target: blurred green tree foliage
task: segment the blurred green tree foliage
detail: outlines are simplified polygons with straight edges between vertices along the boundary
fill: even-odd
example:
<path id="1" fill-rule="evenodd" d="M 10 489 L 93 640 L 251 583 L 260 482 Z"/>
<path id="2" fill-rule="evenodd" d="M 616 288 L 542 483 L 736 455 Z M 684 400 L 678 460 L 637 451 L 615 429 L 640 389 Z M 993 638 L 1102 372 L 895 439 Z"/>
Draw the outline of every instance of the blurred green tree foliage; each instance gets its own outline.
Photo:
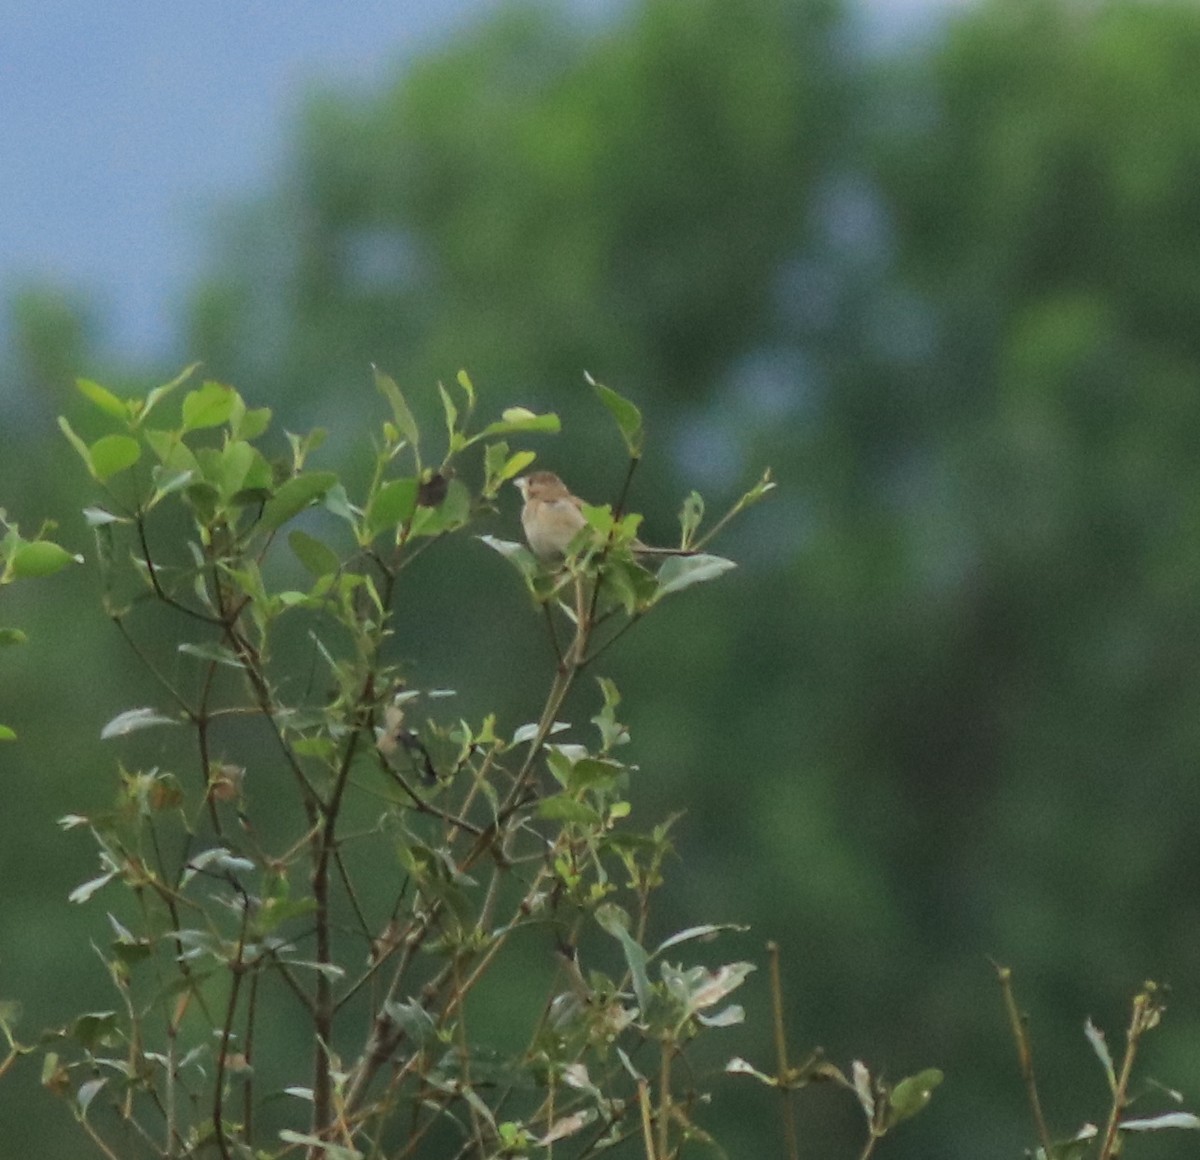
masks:
<path id="1" fill-rule="evenodd" d="M 243 218 L 227 240 L 231 257 L 198 292 L 193 313 L 194 345 L 237 372 L 246 361 L 278 386 L 312 394 L 334 391 L 368 351 L 380 363 L 401 359 L 417 382 L 463 363 L 506 385 L 572 381 L 599 356 L 613 363 L 602 370 L 650 383 L 667 398 L 697 402 L 725 364 L 763 334 L 781 247 L 796 249 L 803 235 L 806 196 L 838 128 L 827 93 L 836 82 L 832 5 L 769 0 L 738 6 L 702 1 L 639 4 L 592 36 L 581 35 L 567 11 L 544 5 L 514 6 L 415 66 L 377 96 L 325 93 L 310 103 L 298 131 L 294 169 L 276 203 Z"/>
<path id="2" fill-rule="evenodd" d="M 424 383 L 468 364 L 478 379 L 562 412 L 575 432 L 588 427 L 571 400 L 587 366 L 639 398 L 652 439 L 669 440 L 690 475 L 720 485 L 751 455 L 774 463 L 783 494 L 737 553 L 749 567 L 714 600 L 712 621 L 633 641 L 618 676 L 632 703 L 655 706 L 635 727 L 670 802 L 685 783 L 692 812 L 679 831 L 690 869 L 679 910 L 749 921 L 783 941 L 798 1026 L 833 1052 L 869 1041 L 899 1070 L 937 1062 L 949 1075 L 945 1097 L 893 1154 L 1011 1156 L 1029 1140 L 986 953 L 1016 965 L 1046 1063 L 1075 1059 L 1082 1015 L 1111 1019 L 1131 986 L 1151 972 L 1178 984 L 1161 1072 L 1185 1075 L 1200 1043 L 1200 1001 L 1187 989 L 1196 957 L 1200 732 L 1196 726 L 1200 476 L 1191 444 L 1200 422 L 1194 299 L 1200 294 L 1200 9 L 1189 3 L 990 0 L 958 15 L 934 41 L 897 59 L 858 56 L 835 4 L 642 0 L 585 34 L 551 6 L 510 9 L 415 66 L 379 95 L 322 94 L 306 108 L 289 173 L 275 196 L 230 217 L 191 308 L 189 348 L 214 373 L 335 415 L 370 394 L 361 368 L 373 360 Z M 497 609 L 486 578 L 468 561 L 413 649 L 471 648 L 461 608 Z M 586 440 L 557 465 L 591 499 L 616 486 L 604 451 Z M 519 635 L 481 651 L 477 664 L 519 673 L 537 642 Z M 1052 1120 L 1093 1082 L 1062 1070 L 1045 1092 Z M 744 1122 L 741 1154 L 765 1155 L 772 1144 Z M 657 476 L 638 499 L 654 527 Z"/>

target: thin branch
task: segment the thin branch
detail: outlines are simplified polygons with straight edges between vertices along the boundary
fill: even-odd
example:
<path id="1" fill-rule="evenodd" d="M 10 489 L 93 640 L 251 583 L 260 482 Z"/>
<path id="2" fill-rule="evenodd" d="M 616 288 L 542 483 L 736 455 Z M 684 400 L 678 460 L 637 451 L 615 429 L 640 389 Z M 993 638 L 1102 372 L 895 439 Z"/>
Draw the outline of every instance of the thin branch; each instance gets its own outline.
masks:
<path id="1" fill-rule="evenodd" d="M 780 962 L 780 948 L 776 942 L 770 940 L 767 944 L 769 963 L 777 1075 L 782 1102 L 782 1114 L 785 1143 L 789 1160 L 799 1160 L 798 1142 L 796 1132 L 794 1102 L 794 1092 L 787 1055 L 787 1041 L 784 1021 L 783 996 Z"/>
<path id="2" fill-rule="evenodd" d="M 223 1160 L 231 1160 L 224 1125 L 223 1100 L 224 1077 L 227 1065 L 229 1048 L 233 1033 L 232 1028 L 245 966 L 244 953 L 249 920 L 250 900 L 234 879 L 230 878 L 231 884 L 242 900 L 242 916 L 235 957 L 229 968 L 231 976 L 230 991 L 224 1023 L 220 1035 L 214 1080 L 214 1100 L 212 1114 L 212 1121 L 218 1149 Z"/>
<path id="3" fill-rule="evenodd" d="M 1142 1035 L 1156 1025 L 1162 1009 L 1156 995 L 1158 989 L 1154 983 L 1147 983 L 1139 993 L 1134 997 L 1130 1020 L 1126 1035 L 1126 1046 L 1113 1094 L 1113 1099 L 1098 1160 L 1110 1160 L 1118 1154 L 1120 1118 L 1130 1103 L 1129 1089 L 1133 1067 Z"/>
<path id="4" fill-rule="evenodd" d="M 137 659 L 167 693 L 189 720 L 195 722 L 196 714 L 177 690 L 162 674 L 154 663 L 134 639 L 127 629 L 122 616 L 112 616 L 111 620 Z"/>
<path id="5" fill-rule="evenodd" d="M 483 835 L 484 829 L 459 816 L 431 804 L 420 797 L 399 771 L 395 770 L 386 760 L 383 754 L 379 754 L 380 768 L 397 783 L 409 798 L 413 807 L 417 812 L 436 817 L 454 827 L 478 836 Z"/>
<path id="6" fill-rule="evenodd" d="M 140 513 L 134 518 L 141 549 L 141 559 L 146 568 L 155 596 L 164 604 L 192 618 L 211 625 L 218 626 L 222 624 L 221 618 L 195 610 L 172 597 L 162 588 L 157 573 L 157 567 L 152 561 L 146 534 L 144 513 Z"/>
<path id="7" fill-rule="evenodd" d="M 1052 1154 L 1052 1139 L 1043 1114 L 1035 1076 L 1031 1043 L 1028 1035 L 1027 1020 L 1018 1009 L 1013 987 L 1011 969 L 993 962 L 1001 988 L 1012 1034 L 1017 1048 L 1020 1071 L 1025 1084 L 1039 1142 L 1046 1156 Z"/>

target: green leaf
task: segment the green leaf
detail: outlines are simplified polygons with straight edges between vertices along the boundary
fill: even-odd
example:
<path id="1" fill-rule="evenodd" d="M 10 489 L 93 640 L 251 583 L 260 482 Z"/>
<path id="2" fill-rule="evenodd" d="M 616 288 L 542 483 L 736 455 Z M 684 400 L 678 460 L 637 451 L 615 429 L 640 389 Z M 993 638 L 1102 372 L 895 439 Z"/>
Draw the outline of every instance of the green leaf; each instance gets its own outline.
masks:
<path id="1" fill-rule="evenodd" d="M 419 429 L 415 419 L 401 391 L 392 377 L 373 367 L 375 385 L 389 402 L 396 426 L 402 436 L 416 451 L 419 444 Z"/>
<path id="2" fill-rule="evenodd" d="M 603 707 L 597 715 L 591 718 L 591 722 L 596 725 L 600 732 L 604 751 L 607 751 L 619 745 L 627 743 L 630 739 L 628 727 L 616 720 L 616 708 L 621 699 L 617 686 L 610 678 L 600 677 L 598 681 L 604 701 Z"/>
<path id="3" fill-rule="evenodd" d="M 458 410 L 448 392 L 442 384 L 438 382 L 438 390 L 442 403 L 448 435 L 451 446 L 453 446 L 457 430 Z"/>
<path id="4" fill-rule="evenodd" d="M 680 512 L 679 519 L 682 531 L 682 541 L 685 545 L 689 545 L 703 518 L 705 507 L 703 499 L 699 493 L 693 490 L 685 499 Z"/>
<path id="5" fill-rule="evenodd" d="M 98 439 L 90 448 L 90 460 L 93 472 L 100 481 L 106 480 L 112 476 L 133 466 L 140 458 L 141 450 L 139 443 L 128 435 L 112 434 Z"/>
<path id="6" fill-rule="evenodd" d="M 288 535 L 288 542 L 293 552 L 308 571 L 316 577 L 335 573 L 341 561 L 335 552 L 321 541 L 297 528 Z"/>
<path id="7" fill-rule="evenodd" d="M 487 444 L 484 450 L 484 474 L 485 478 L 484 491 L 485 496 L 495 496 L 502 482 L 501 474 L 509 455 L 508 444 L 502 440 Z"/>
<path id="8" fill-rule="evenodd" d="M 595 534 L 594 538 L 597 542 L 607 540 L 614 530 L 614 520 L 611 504 L 594 505 L 583 502 L 580 508 L 581 513 L 589 526 Z"/>
<path id="9" fill-rule="evenodd" d="M 200 466 L 194 454 L 180 439 L 179 432 L 145 428 L 143 432 L 144 439 L 154 452 L 164 469 L 176 472 L 189 472 L 198 477 L 200 473 Z"/>
<path id="10" fill-rule="evenodd" d="M 619 907 L 612 903 L 604 903 L 595 910 L 595 918 L 600 927 L 620 942 L 629 968 L 636 998 L 643 1012 L 647 1010 L 652 998 L 651 987 L 647 973 L 647 953 L 629 933 L 629 916 Z"/>
<path id="11" fill-rule="evenodd" d="M 218 426 L 226 422 L 231 416 L 237 395 L 233 388 L 224 384 L 209 381 L 204 383 L 201 387 L 189 392 L 184 396 L 182 408 L 183 430 L 188 431 Z"/>
<path id="12" fill-rule="evenodd" d="M 586 757 L 573 762 L 570 768 L 567 787 L 570 792 L 579 792 L 585 790 L 612 790 L 627 774 L 627 767 L 618 762 L 606 759 Z"/>
<path id="13" fill-rule="evenodd" d="M 356 523 L 362 512 L 350 503 L 343 484 L 339 483 L 329 489 L 323 500 L 324 507 L 334 515 L 352 525 Z"/>
<path id="14" fill-rule="evenodd" d="M 488 535 L 480 535 L 479 540 L 509 560 L 526 579 L 531 580 L 539 574 L 540 570 L 538 562 L 529 549 L 520 543 L 504 540 Z"/>
<path id="15" fill-rule="evenodd" d="M 691 927 L 671 935 L 658 945 L 652 953 L 651 958 L 656 957 L 672 947 L 688 941 L 696 940 L 709 941 L 721 933 L 728 932 L 744 933 L 751 928 L 741 924 L 727 923 L 714 924 L 710 923 Z"/>
<path id="16" fill-rule="evenodd" d="M 220 498 L 218 490 L 211 484 L 203 480 L 198 480 L 188 484 L 184 492 L 187 501 L 201 521 L 207 523 L 214 519 Z"/>
<path id="17" fill-rule="evenodd" d="M 128 518 L 118 516 L 101 507 L 87 507 L 82 512 L 89 527 L 95 528 L 107 526 L 118 523 L 131 523 Z"/>
<path id="18" fill-rule="evenodd" d="M 11 741 L 16 740 L 17 735 L 10 727 L 0 724 L 0 741 Z"/>
<path id="19" fill-rule="evenodd" d="M 660 966 L 660 972 L 669 993 L 683 1004 L 690 1015 L 709 1009 L 724 1001 L 731 992 L 742 986 L 747 976 L 756 969 L 754 964 L 745 961 L 725 964 L 711 971 L 700 964 L 683 970 L 664 961 Z M 714 1024 L 710 1018 L 703 1020 L 711 1025 L 724 1025 L 741 1021 L 742 1015 L 739 1007 L 725 1012 Z"/>
<path id="20" fill-rule="evenodd" d="M 234 440 L 226 444 L 214 457 L 211 463 L 205 463 L 205 474 L 217 487 L 223 500 L 228 501 L 243 487 L 248 473 L 254 464 L 256 450 L 244 441 Z M 270 482 L 269 467 L 264 481 L 268 486 Z"/>
<path id="21" fill-rule="evenodd" d="M 255 862 L 237 855 L 224 847 L 217 846 L 207 849 L 193 856 L 188 862 L 180 879 L 180 884 L 185 885 L 200 873 L 209 872 L 248 873 L 255 870 Z"/>
<path id="22" fill-rule="evenodd" d="M 252 440 L 266 431 L 269 426 L 272 415 L 271 409 L 267 407 L 248 410 L 240 396 L 235 396 L 235 401 L 231 412 L 230 423 L 233 438 L 243 440 Z"/>
<path id="23" fill-rule="evenodd" d="M 457 374 L 456 380 L 466 395 L 468 400 L 468 411 L 473 410 L 476 402 L 476 393 L 469 375 L 465 369 L 460 369 Z"/>
<path id="24" fill-rule="evenodd" d="M 695 584 L 710 581 L 736 567 L 734 562 L 725 558 L 713 555 L 700 554 L 693 556 L 675 556 L 668 559 L 658 572 L 659 589 L 658 598 L 682 590 Z"/>
<path id="25" fill-rule="evenodd" d="M 657 597 L 659 589 L 655 576 L 632 559 L 613 555 L 608 560 L 601 576 L 601 596 L 606 603 L 613 599 L 630 615 L 643 611 L 651 605 Z"/>
<path id="26" fill-rule="evenodd" d="M 116 871 L 108 871 L 82 884 L 72 890 L 68 896 L 68 901 L 73 903 L 80 904 L 87 902 L 93 895 L 116 877 Z"/>
<path id="27" fill-rule="evenodd" d="M 154 407 L 165 397 L 189 379 L 201 364 L 197 362 L 188 366 L 178 375 L 167 383 L 152 389 L 148 394 L 138 417 L 139 422 L 144 421 Z"/>
<path id="28" fill-rule="evenodd" d="M 728 1074 L 736 1074 L 747 1075 L 755 1079 L 762 1084 L 773 1087 L 778 1087 L 780 1082 L 777 1077 L 770 1076 L 756 1069 L 745 1059 L 738 1057 L 733 1057 L 726 1065 L 724 1070 Z"/>
<path id="29" fill-rule="evenodd" d="M 1100 1061 L 1105 1071 L 1111 1091 L 1116 1092 L 1117 1083 L 1113 1061 L 1107 1046 L 1103 1031 L 1096 1027 L 1089 1017 L 1085 1022 L 1085 1035 Z"/>
<path id="30" fill-rule="evenodd" d="M 86 443 L 74 431 L 65 416 L 59 416 L 58 425 L 84 462 L 90 474 L 96 476 L 95 468 L 92 463 L 90 451 Z"/>
<path id="31" fill-rule="evenodd" d="M 107 740 L 147 728 L 164 725 L 180 725 L 178 720 L 168 717 L 149 707 L 144 707 L 125 711 L 112 719 L 103 727 L 100 735 L 102 740 Z"/>
<path id="32" fill-rule="evenodd" d="M 199 644 L 185 642 L 178 645 L 179 652 L 199 659 L 223 664 L 234 668 L 241 669 L 245 667 L 242 662 L 233 651 L 223 646 L 211 642 Z"/>
<path id="33" fill-rule="evenodd" d="M 269 497 L 273 489 L 275 477 L 272 465 L 259 450 L 242 441 L 237 441 L 230 446 L 248 447 L 250 451 L 248 465 L 242 479 L 239 491 L 244 494 L 252 494 L 261 501 Z M 238 502 L 248 502 L 246 499 Z M 234 499 L 239 497 L 237 492 Z"/>
<path id="34" fill-rule="evenodd" d="M 334 744 L 329 738 L 317 736 L 319 737 L 301 737 L 292 742 L 292 749 L 299 756 L 323 758 L 327 760 L 331 758 L 336 751 Z"/>
<path id="35" fill-rule="evenodd" d="M 896 1084 L 889 1097 L 891 1123 L 895 1124 L 920 1112 L 930 1101 L 933 1091 L 943 1080 L 943 1074 L 938 1068 L 928 1068 L 913 1076 L 907 1077 Z"/>
<path id="36" fill-rule="evenodd" d="M 17 579 L 43 577 L 58 572 L 73 562 L 82 563 L 84 557 L 72 554 L 57 544 L 50 541 L 22 541 L 9 557 L 6 573 L 12 578 Z"/>
<path id="37" fill-rule="evenodd" d="M 315 428 L 303 437 L 290 432 L 285 432 L 293 453 L 293 473 L 301 472 L 308 456 L 320 448 L 326 440 L 328 432 L 322 428 Z"/>
<path id="38" fill-rule="evenodd" d="M 27 634 L 20 629 L 12 628 L 0 628 L 0 647 L 6 647 L 14 645 L 26 643 L 27 639 Z"/>
<path id="39" fill-rule="evenodd" d="M 336 484 L 339 480 L 335 473 L 326 471 L 300 475 L 286 481 L 266 504 L 259 526 L 267 531 L 274 530 L 293 517 Z"/>
<path id="40" fill-rule="evenodd" d="M 488 425 L 468 442 L 473 443 L 485 438 L 520 432 L 540 432 L 557 433 L 562 426 L 557 415 L 550 413 L 539 415 L 523 407 L 513 407 L 503 411 L 501 420 Z"/>
<path id="41" fill-rule="evenodd" d="M 195 474 L 191 469 L 179 470 L 161 464 L 152 469 L 151 476 L 155 489 L 150 506 L 154 506 L 168 495 L 183 489 L 191 483 Z"/>
<path id="42" fill-rule="evenodd" d="M 368 532 L 372 539 L 385 529 L 393 529 L 408 520 L 416 510 L 420 482 L 413 477 L 392 480 L 382 485 L 369 503 L 366 519 Z"/>
<path id="43" fill-rule="evenodd" d="M 542 799 L 537 805 L 537 816 L 545 820 L 571 823 L 588 827 L 598 826 L 602 820 L 600 814 L 592 807 L 565 794 L 557 794 Z"/>
<path id="44" fill-rule="evenodd" d="M 111 1011 L 82 1014 L 72 1024 L 71 1033 L 80 1044 L 89 1049 L 115 1042 L 119 1034 L 116 1012 Z"/>
<path id="45" fill-rule="evenodd" d="M 499 473 L 499 481 L 504 482 L 514 477 L 520 473 L 536 459 L 536 453 L 528 451 L 521 451 L 513 454 L 504 464 Z"/>
<path id="46" fill-rule="evenodd" d="M 108 1082 L 108 1076 L 89 1080 L 81 1084 L 76 1095 L 77 1105 L 81 1116 L 85 1116 L 92 1101 Z"/>
<path id="47" fill-rule="evenodd" d="M 129 419 L 129 407 L 120 399 L 98 383 L 87 379 L 78 378 L 75 384 L 78 390 L 103 412 L 118 419 Z"/>
<path id="48" fill-rule="evenodd" d="M 616 422 L 631 458 L 635 460 L 641 458 L 644 442 L 644 432 L 641 412 L 633 403 L 612 389 L 594 380 L 591 376 L 587 375 L 586 380 L 593 388 Z"/>

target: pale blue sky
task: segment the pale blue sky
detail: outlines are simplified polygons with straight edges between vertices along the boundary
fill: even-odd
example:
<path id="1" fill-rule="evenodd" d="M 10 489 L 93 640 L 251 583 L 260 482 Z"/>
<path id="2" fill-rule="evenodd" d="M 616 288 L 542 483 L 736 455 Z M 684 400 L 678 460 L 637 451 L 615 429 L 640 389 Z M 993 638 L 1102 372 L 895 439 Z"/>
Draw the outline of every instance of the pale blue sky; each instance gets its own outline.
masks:
<path id="1" fill-rule="evenodd" d="M 200 255 L 210 215 L 223 204 L 264 187 L 281 162 L 289 116 L 313 80 L 366 84 L 503 0 L 205 0 L 201 5 L 148 0 L 0 0 L 0 301 L 15 285 L 46 280 L 82 291 L 96 302 L 114 348 L 137 357 L 169 354 L 173 317 Z M 927 24 L 930 12 L 956 0 L 868 0 L 869 35 L 891 38 Z M 588 16 L 611 8 L 613 0 L 575 0 Z"/>

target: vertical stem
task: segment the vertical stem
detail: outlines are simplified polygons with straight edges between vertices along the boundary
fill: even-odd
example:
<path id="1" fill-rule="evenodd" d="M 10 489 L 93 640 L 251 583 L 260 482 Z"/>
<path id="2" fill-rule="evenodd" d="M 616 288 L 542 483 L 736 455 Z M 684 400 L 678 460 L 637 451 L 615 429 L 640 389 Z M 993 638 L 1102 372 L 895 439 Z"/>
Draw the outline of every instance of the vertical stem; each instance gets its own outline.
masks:
<path id="1" fill-rule="evenodd" d="M 1157 1013 L 1155 1009 L 1156 1005 L 1152 992 L 1153 984 L 1148 984 L 1134 997 L 1130 1022 L 1126 1036 L 1126 1046 L 1113 1094 L 1113 1099 L 1098 1160 L 1109 1160 L 1118 1154 L 1120 1117 L 1130 1102 L 1128 1092 L 1134 1062 L 1142 1033 L 1153 1026 Z"/>
<path id="2" fill-rule="evenodd" d="M 234 884 L 242 899 L 242 916 L 235 958 L 229 965 L 231 976 L 230 994 L 220 1035 L 214 1082 L 214 1100 L 212 1118 L 217 1147 L 223 1160 L 231 1160 L 224 1125 L 223 1090 L 230 1045 L 233 1034 L 233 1023 L 237 1007 L 242 980 L 246 969 L 246 962 L 244 957 L 250 910 L 250 899 Z"/>
<path id="3" fill-rule="evenodd" d="M 657 1160 L 652 1128 L 652 1119 L 650 1109 L 650 1093 L 648 1081 L 643 1077 L 639 1077 L 637 1082 L 638 1088 L 638 1098 L 641 1120 L 643 1143 L 646 1160 Z"/>
<path id="4" fill-rule="evenodd" d="M 794 1113 L 794 1096 L 787 1056 L 787 1044 L 784 1020 L 779 945 L 771 940 L 767 945 L 770 968 L 770 982 L 772 1001 L 777 1078 L 782 1101 L 782 1114 L 785 1143 L 789 1160 L 799 1160 L 799 1155 Z"/>
<path id="5" fill-rule="evenodd" d="M 173 1022 L 168 1025 L 167 1032 L 165 1114 L 165 1133 L 164 1156 L 169 1160 L 175 1156 L 176 1094 L 175 1074 L 176 1070 L 176 1028 Z"/>
<path id="6" fill-rule="evenodd" d="M 872 1130 L 866 1143 L 863 1150 L 860 1154 L 858 1160 L 869 1160 L 874 1153 L 876 1145 L 880 1137 L 876 1135 Z"/>
<path id="7" fill-rule="evenodd" d="M 313 1087 L 313 1134 L 320 1138 L 329 1126 L 332 1116 L 332 1100 L 330 1046 L 333 1018 L 333 998 L 331 982 L 325 970 L 319 968 L 316 973 L 313 1016 L 315 1041 Z M 332 818 L 327 814 L 314 839 L 314 863 L 312 887 L 315 904 L 315 959 L 320 966 L 330 963 L 332 954 L 331 915 L 329 896 L 328 849 L 331 840 Z M 309 1154 L 317 1156 L 316 1149 Z"/>
<path id="8" fill-rule="evenodd" d="M 1020 1071 L 1025 1084 L 1039 1141 L 1046 1156 L 1051 1156 L 1053 1148 L 1052 1141 L 1041 1107 L 1034 1070 L 1031 1044 L 1028 1035 L 1026 1020 L 1018 1009 L 1012 984 L 1012 970 L 993 963 L 1001 987 L 1012 1033 L 1017 1047 Z"/>
<path id="9" fill-rule="evenodd" d="M 671 1091 L 670 1087 L 671 1055 L 673 1044 L 665 1040 L 661 1045 L 661 1050 L 659 1084 L 660 1088 L 658 1120 L 658 1155 L 661 1160 L 667 1160 L 669 1144 L 669 1129 L 671 1117 Z"/>
<path id="10" fill-rule="evenodd" d="M 257 993 L 260 973 L 256 971 L 251 977 L 246 1019 L 246 1029 L 243 1048 L 246 1064 L 246 1074 L 242 1084 L 243 1106 L 243 1136 L 249 1146 L 253 1146 L 254 1108 L 253 1090 L 254 1086 L 253 1066 L 255 1057 L 254 1053 L 255 1019 L 257 1008 Z"/>

